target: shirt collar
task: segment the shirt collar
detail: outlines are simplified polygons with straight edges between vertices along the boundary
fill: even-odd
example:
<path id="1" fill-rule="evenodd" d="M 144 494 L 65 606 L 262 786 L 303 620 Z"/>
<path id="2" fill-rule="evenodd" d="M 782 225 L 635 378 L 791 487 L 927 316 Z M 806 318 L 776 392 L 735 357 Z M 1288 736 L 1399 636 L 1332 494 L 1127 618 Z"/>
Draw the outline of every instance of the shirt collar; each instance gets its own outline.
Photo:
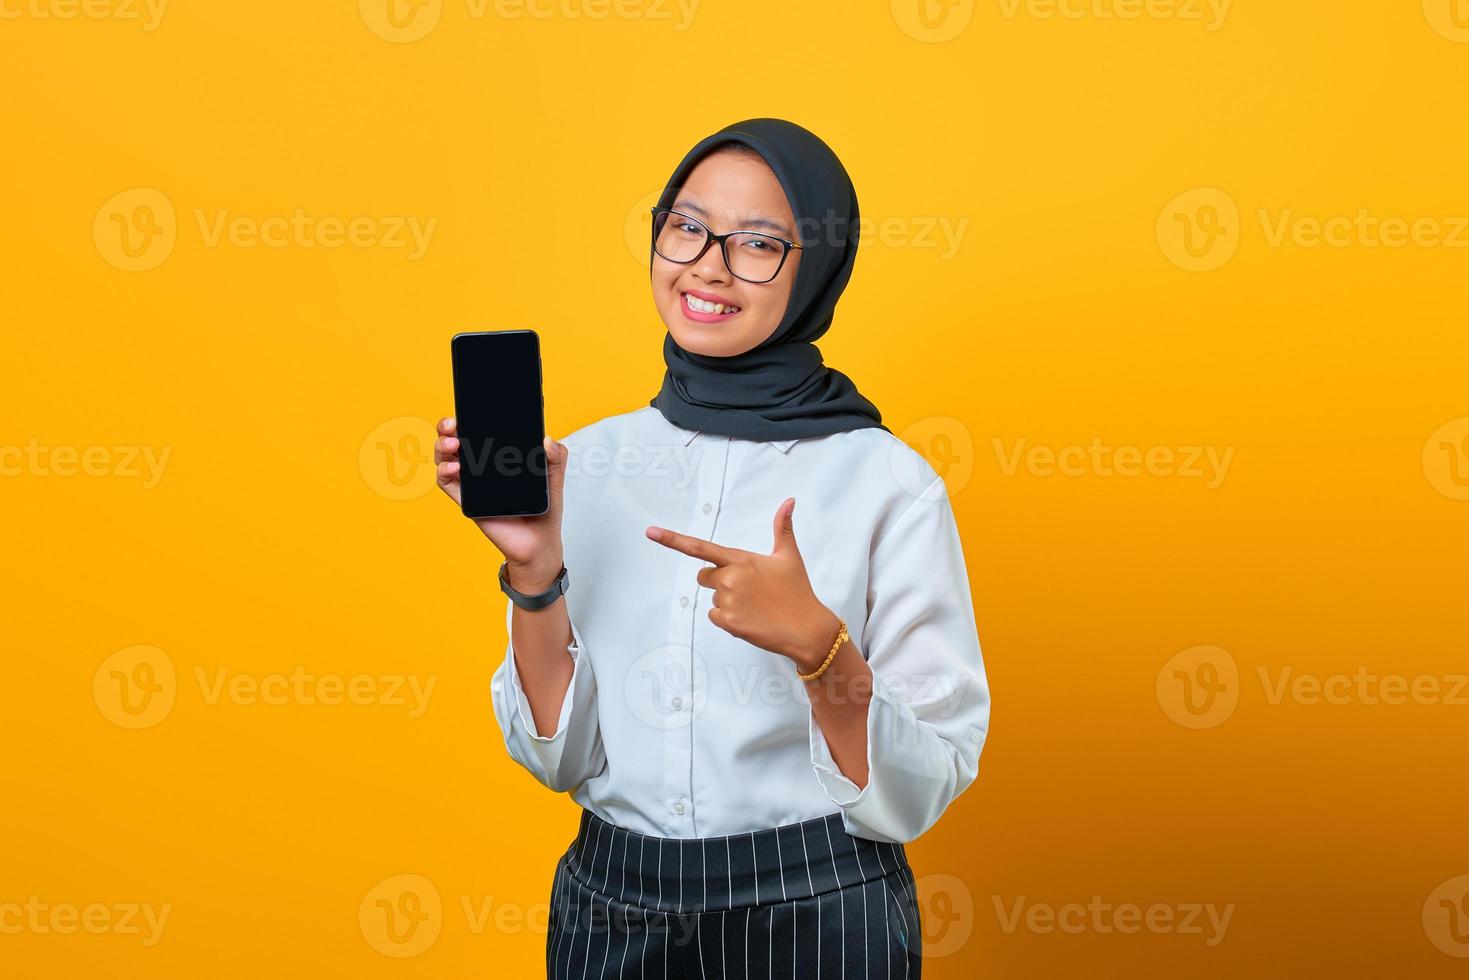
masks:
<path id="1" fill-rule="evenodd" d="M 675 431 L 683 446 L 687 446 L 701 433 L 697 430 L 689 430 L 668 421 L 663 416 L 661 412 L 657 412 L 659 418 L 664 418 L 665 423 L 671 426 Z M 799 439 L 772 441 L 768 443 L 785 454 Z"/>

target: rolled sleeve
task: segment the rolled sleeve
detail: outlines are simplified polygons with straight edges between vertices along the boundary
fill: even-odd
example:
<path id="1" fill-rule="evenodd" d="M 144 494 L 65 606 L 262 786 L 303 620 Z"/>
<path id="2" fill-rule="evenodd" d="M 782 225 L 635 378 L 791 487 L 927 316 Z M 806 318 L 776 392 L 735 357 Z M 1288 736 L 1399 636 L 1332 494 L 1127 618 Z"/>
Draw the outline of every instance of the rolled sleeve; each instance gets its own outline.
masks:
<path id="1" fill-rule="evenodd" d="M 873 673 L 873 691 L 867 707 L 867 784 L 861 788 L 840 772 L 813 711 L 809 720 L 811 764 L 826 796 L 842 809 L 845 828 L 855 836 L 894 842 L 910 842 L 926 831 L 977 776 L 979 756 L 988 732 L 990 698 L 958 528 L 942 480 L 938 477 L 885 533 L 872 552 L 867 618 L 861 648 Z"/>
<path id="2" fill-rule="evenodd" d="M 507 641 L 506 656 L 491 681 L 494 710 L 510 755 L 539 781 L 554 791 L 567 791 L 600 772 L 606 763 L 597 717 L 595 677 L 576 620 L 571 618 L 573 640 L 566 648 L 573 659 L 573 670 L 554 733 L 542 734 L 536 727 L 533 713 L 520 681 L 513 641 Z M 514 607 L 507 603 L 507 638 Z"/>

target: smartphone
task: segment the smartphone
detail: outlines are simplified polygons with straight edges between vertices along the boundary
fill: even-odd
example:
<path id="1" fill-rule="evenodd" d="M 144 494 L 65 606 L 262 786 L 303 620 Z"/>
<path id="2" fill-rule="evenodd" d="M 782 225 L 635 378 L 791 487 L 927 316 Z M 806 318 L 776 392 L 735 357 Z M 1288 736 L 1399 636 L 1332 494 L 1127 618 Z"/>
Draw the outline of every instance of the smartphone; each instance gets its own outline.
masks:
<path id="1" fill-rule="evenodd" d="M 544 448 L 544 403 L 538 335 L 531 329 L 458 333 L 450 340 L 461 481 L 461 509 L 467 517 L 532 516 L 546 513 L 549 507 L 549 481 Z"/>

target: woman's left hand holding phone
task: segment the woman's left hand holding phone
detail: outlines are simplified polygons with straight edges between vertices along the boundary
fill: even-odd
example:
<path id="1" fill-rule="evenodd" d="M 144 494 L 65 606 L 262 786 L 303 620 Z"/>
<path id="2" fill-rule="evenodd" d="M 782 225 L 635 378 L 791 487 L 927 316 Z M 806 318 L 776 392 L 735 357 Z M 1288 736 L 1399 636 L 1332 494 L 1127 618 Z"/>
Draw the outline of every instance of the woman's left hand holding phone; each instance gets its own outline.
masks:
<path id="1" fill-rule="evenodd" d="M 529 516 L 508 516 L 473 519 L 475 524 L 506 558 L 506 577 L 514 590 L 533 595 L 550 589 L 563 567 L 564 555 L 561 527 L 568 448 L 548 436 L 543 442 L 548 465 L 549 505 L 545 514 Z M 531 611 L 514 605 L 511 611 L 511 640 L 520 684 L 531 706 L 537 732 L 543 735 L 554 733 L 575 667 L 568 649 L 574 638 L 564 597 L 543 608 Z M 438 485 L 457 506 L 460 502 L 460 442 L 454 417 L 439 420 L 435 452 Z"/>

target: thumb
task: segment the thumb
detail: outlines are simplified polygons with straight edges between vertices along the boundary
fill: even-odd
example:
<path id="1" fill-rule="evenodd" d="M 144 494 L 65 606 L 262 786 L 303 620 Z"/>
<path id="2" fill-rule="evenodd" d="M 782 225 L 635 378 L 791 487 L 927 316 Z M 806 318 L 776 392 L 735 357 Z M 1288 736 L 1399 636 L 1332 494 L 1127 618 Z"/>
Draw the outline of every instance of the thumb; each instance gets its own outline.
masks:
<path id="1" fill-rule="evenodd" d="M 569 449 L 548 435 L 542 441 L 547 460 L 549 489 L 553 504 L 559 502 L 563 495 Z"/>
<path id="2" fill-rule="evenodd" d="M 780 555 L 789 553 L 799 555 L 793 524 L 794 498 L 787 498 L 777 510 L 774 520 L 774 545 L 773 554 Z"/>

